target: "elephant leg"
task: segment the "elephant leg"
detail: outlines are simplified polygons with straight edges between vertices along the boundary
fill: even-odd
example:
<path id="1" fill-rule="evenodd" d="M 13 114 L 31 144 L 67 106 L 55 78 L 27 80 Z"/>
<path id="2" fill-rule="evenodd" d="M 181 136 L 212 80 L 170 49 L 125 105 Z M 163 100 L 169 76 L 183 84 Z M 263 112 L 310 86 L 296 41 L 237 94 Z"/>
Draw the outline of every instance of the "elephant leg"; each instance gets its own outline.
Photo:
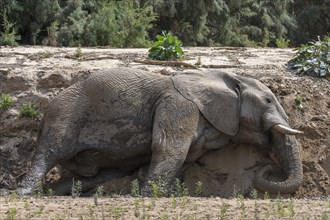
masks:
<path id="1" fill-rule="evenodd" d="M 115 179 L 123 177 L 127 175 L 129 175 L 133 172 L 127 171 L 103 169 L 100 169 L 96 176 L 90 177 L 74 177 L 74 182 L 80 181 L 81 183 L 81 193 L 87 192 L 93 189 L 98 185 L 112 180 Z M 54 183 L 50 183 L 46 184 L 44 188 L 47 192 L 50 188 L 54 193 L 56 195 L 68 195 L 70 194 L 72 189 L 73 179 L 71 178 L 66 178 L 64 179 Z"/>
<path id="2" fill-rule="evenodd" d="M 147 177 L 147 181 L 155 181 L 162 177 L 167 183 L 171 183 L 171 182 L 183 164 L 187 156 L 191 144 L 195 137 L 196 130 L 198 125 L 199 113 L 198 109 L 193 104 L 186 100 L 173 102 L 166 100 L 164 102 L 159 104 L 155 112 L 152 139 L 152 156 L 150 166 Z M 148 182 L 146 182 L 142 190 L 144 194 L 149 194 L 149 189 Z"/>
<path id="3" fill-rule="evenodd" d="M 78 134 L 78 130 L 73 126 L 67 126 L 66 129 L 61 129 L 61 127 L 53 127 L 49 128 L 47 134 L 41 135 L 38 141 L 37 149 L 32 160 L 32 165 L 29 171 L 23 176 L 23 180 L 19 184 L 18 193 L 22 195 L 30 194 L 40 189 L 41 189 L 43 179 L 49 170 L 51 169 L 60 162 L 73 157 L 77 152 L 77 143 L 73 140 L 77 140 Z"/>

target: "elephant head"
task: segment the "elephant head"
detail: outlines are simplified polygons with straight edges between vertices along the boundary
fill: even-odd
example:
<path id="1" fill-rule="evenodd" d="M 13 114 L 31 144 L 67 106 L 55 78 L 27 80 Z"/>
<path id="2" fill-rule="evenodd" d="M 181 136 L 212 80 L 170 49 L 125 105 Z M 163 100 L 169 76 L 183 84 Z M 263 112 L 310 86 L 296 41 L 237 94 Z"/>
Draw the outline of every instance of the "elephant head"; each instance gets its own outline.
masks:
<path id="1" fill-rule="evenodd" d="M 299 152 L 299 148 L 294 135 L 302 133 L 289 127 L 287 115 L 273 93 L 263 84 L 256 80 L 232 74 L 216 71 L 210 71 L 206 72 L 191 72 L 174 76 L 172 79 L 175 87 L 184 97 L 196 104 L 202 114 L 216 129 L 225 134 L 234 142 L 241 143 L 255 144 L 267 150 L 284 172 L 286 176 L 285 181 L 268 181 L 265 175 L 272 171 L 272 166 L 266 166 L 258 172 L 255 179 L 255 183 L 258 188 L 269 193 L 291 193 L 296 191 L 300 185 L 303 177 L 302 170 L 302 163 Z"/>

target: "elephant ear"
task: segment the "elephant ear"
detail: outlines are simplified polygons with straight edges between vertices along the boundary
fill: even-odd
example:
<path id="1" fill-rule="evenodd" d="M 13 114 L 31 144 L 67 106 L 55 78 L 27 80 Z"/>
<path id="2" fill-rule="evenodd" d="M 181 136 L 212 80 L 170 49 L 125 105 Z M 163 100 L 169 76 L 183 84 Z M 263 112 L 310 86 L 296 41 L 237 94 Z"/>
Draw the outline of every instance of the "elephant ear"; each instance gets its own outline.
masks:
<path id="1" fill-rule="evenodd" d="M 175 88 L 187 99 L 194 102 L 196 104 L 203 115 L 212 125 L 220 131 L 228 135 L 234 135 L 238 132 L 240 106 L 239 87 L 240 83 L 234 74 L 230 74 L 218 71 L 210 71 L 206 72 L 190 72 L 174 75 L 172 78 Z"/>

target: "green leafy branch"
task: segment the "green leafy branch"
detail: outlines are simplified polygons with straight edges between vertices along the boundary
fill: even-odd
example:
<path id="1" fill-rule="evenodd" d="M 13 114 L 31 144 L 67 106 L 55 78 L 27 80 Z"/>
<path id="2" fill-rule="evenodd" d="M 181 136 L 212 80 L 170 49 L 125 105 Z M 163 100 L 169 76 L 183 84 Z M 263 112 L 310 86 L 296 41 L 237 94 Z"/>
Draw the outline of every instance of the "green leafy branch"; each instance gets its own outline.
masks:
<path id="1" fill-rule="evenodd" d="M 296 53 L 295 57 L 288 62 L 288 66 L 293 69 L 296 69 L 298 75 L 306 75 L 322 77 L 330 77 L 330 37 L 324 37 L 323 42 L 319 37 L 317 41 L 310 42 L 306 45 L 303 45 L 299 48 L 297 48 L 298 52 Z"/>
<path id="2" fill-rule="evenodd" d="M 155 42 L 154 43 L 151 49 L 149 49 L 149 58 L 153 59 L 154 60 L 167 60 L 165 61 L 172 60 L 177 60 L 181 58 L 183 56 L 182 43 L 177 37 L 172 35 L 172 33 L 163 31 L 161 36 L 160 34 L 156 36 L 157 41 Z"/>

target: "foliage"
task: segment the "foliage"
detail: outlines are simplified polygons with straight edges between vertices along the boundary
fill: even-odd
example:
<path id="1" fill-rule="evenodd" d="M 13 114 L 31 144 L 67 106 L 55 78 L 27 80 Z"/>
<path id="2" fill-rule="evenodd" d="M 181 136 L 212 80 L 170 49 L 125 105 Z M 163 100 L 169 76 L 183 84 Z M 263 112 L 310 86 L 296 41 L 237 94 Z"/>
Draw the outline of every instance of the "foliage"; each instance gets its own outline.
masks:
<path id="1" fill-rule="evenodd" d="M 152 181 L 148 181 L 150 188 L 151 197 L 156 198 L 162 197 L 166 197 L 168 194 L 169 190 L 169 186 L 167 181 L 162 177 L 160 177 L 156 180 Z"/>
<path id="2" fill-rule="evenodd" d="M 6 93 L 2 94 L 1 93 L 0 100 L 0 110 L 8 110 L 11 105 L 12 105 L 14 101 L 12 97 L 8 94 L 4 94 Z"/>
<path id="3" fill-rule="evenodd" d="M 155 2 L 155 10 L 159 15 L 158 28 L 169 30 L 176 35 L 180 37 L 186 45 L 219 45 L 242 46 L 275 46 L 275 40 L 280 37 L 285 38 L 296 28 L 293 16 L 288 14 L 288 10 L 291 0 L 279 1 L 281 0 L 272 1 L 260 0 L 256 1 L 248 0 L 237 0 L 235 1 L 223 0 L 179 1 L 173 0 Z"/>
<path id="4" fill-rule="evenodd" d="M 311 41 L 306 45 L 302 45 L 298 50 L 294 58 L 288 62 L 289 67 L 297 70 L 298 75 L 308 75 L 322 77 L 330 77 L 330 37 L 325 37 L 323 41 L 320 38 L 316 41 Z"/>
<path id="5" fill-rule="evenodd" d="M 290 41 L 289 39 L 279 38 L 277 39 L 276 40 L 276 44 L 277 48 L 288 48 Z"/>
<path id="6" fill-rule="evenodd" d="M 295 107 L 301 111 L 301 112 L 305 112 L 305 107 L 303 106 L 303 102 L 302 97 L 298 95 L 295 99 Z"/>
<path id="7" fill-rule="evenodd" d="M 148 33 L 147 31 L 152 27 L 151 23 L 157 18 L 155 14 L 150 6 L 142 7 L 138 7 L 138 5 L 131 0 L 125 0 L 120 2 L 110 1 L 105 1 L 100 3 L 86 26 L 86 35 L 85 33 L 86 44 L 91 46 L 100 45 L 110 45 L 118 47 L 145 47 L 149 45 L 149 41 L 147 39 Z"/>
<path id="8" fill-rule="evenodd" d="M 0 34 L 0 45 L 18 46 L 18 45 L 17 41 L 21 39 L 20 35 L 17 34 L 17 29 L 16 31 L 15 23 L 10 22 L 8 19 L 6 10 L 5 9 L 2 15 L 3 19 L 2 27 L 3 25 L 3 30 Z"/>
<path id="9" fill-rule="evenodd" d="M 174 181 L 174 185 L 172 187 L 171 194 L 177 197 L 181 197 L 188 196 L 189 194 L 188 189 L 185 183 L 180 181 L 180 180 L 176 178 Z"/>
<path id="10" fill-rule="evenodd" d="M 26 104 L 23 104 L 23 105 L 19 112 L 19 116 L 20 118 L 25 117 L 27 118 L 38 119 L 40 118 L 40 114 L 34 104 L 30 103 Z"/>
<path id="11" fill-rule="evenodd" d="M 157 35 L 156 38 L 157 40 L 149 50 L 149 58 L 156 60 L 177 60 L 181 58 L 183 54 L 182 46 L 182 42 L 175 36 L 172 35 L 172 33 L 163 31 L 161 35 Z"/>
<path id="12" fill-rule="evenodd" d="M 82 191 L 82 185 L 81 181 L 77 180 L 76 182 L 73 177 L 71 189 L 71 194 L 72 198 L 75 198 L 80 196 Z"/>
<path id="13" fill-rule="evenodd" d="M 197 181 L 195 184 L 195 189 L 194 194 L 197 196 L 202 196 L 203 194 L 203 183 L 201 181 Z"/>
<path id="14" fill-rule="evenodd" d="M 329 14 L 330 8 L 330 2 L 327 0 L 310 0 L 308 1 L 294 1 L 290 6 L 289 13 L 293 14 L 296 20 L 297 25 L 296 29 L 292 31 L 292 41 L 294 41 L 296 45 L 305 44 L 311 40 L 309 39 L 315 39 L 319 36 L 323 37 L 330 34 L 330 18 Z"/>
<path id="15" fill-rule="evenodd" d="M 61 26 L 58 31 L 57 36 L 57 41 L 59 45 L 68 46 L 77 46 L 83 44 L 84 29 L 87 22 L 87 12 L 83 8 L 83 0 L 68 0 L 67 4 L 62 10 L 61 16 L 59 19 Z"/>
<path id="16" fill-rule="evenodd" d="M 139 183 L 140 182 L 136 179 L 132 181 L 131 184 L 131 195 L 134 197 L 136 197 L 140 195 Z"/>
<path id="17" fill-rule="evenodd" d="M 37 55 L 41 58 L 49 58 L 53 56 L 53 53 L 49 51 L 45 50 L 47 51 L 38 52 Z"/>
<path id="18" fill-rule="evenodd" d="M 74 56 L 74 57 L 79 58 L 81 58 L 83 55 L 82 50 L 80 44 L 79 44 L 75 51 Z"/>
<path id="19" fill-rule="evenodd" d="M 14 220 L 17 213 L 17 209 L 15 208 L 8 208 L 7 213 L 6 211 L 7 215 L 7 219 L 9 220 L 13 219 L 11 220 Z"/>
<path id="20" fill-rule="evenodd" d="M 319 35 L 323 37 L 330 32 L 330 18 L 328 14 L 330 7 L 329 1 L 323 0 L 319 1 L 315 0 L 308 1 L 278 0 L 271 1 L 263 0 L 254 1 L 250 0 L 179 0 L 121 0 L 36 0 L 32 1 L 2 0 L 0 4 L 0 13 L 2 17 L 0 29 L 2 44 L 13 45 L 17 43 L 28 44 L 44 44 L 52 46 L 88 46 L 107 45 L 115 47 L 148 47 L 151 40 L 162 30 L 168 30 L 181 39 L 184 45 L 199 46 L 219 46 L 223 45 L 234 46 L 277 46 L 277 39 L 289 39 L 292 45 L 305 43 Z"/>

